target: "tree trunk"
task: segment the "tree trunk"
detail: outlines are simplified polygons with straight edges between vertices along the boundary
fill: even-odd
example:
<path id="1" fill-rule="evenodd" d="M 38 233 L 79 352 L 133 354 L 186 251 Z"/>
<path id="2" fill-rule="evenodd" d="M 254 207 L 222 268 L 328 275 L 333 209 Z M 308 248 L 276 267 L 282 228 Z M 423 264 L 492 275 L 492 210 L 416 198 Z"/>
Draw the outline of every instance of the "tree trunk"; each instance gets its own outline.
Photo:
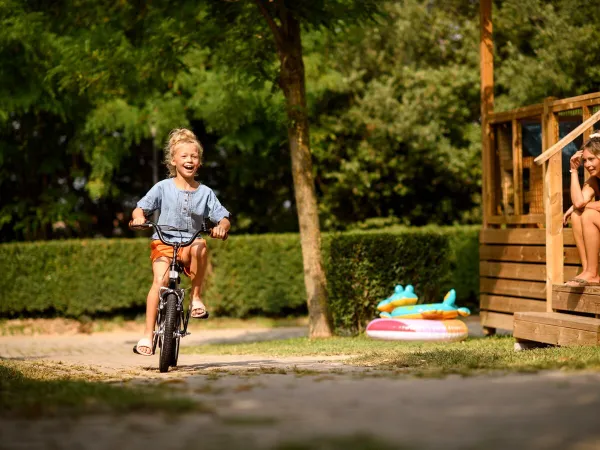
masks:
<path id="1" fill-rule="evenodd" d="M 292 164 L 292 170 L 296 203 L 298 214 L 309 319 L 309 337 L 328 337 L 332 335 L 331 318 L 329 312 L 326 279 L 321 256 L 321 237 L 309 139 L 309 125 L 306 104 L 304 67 L 302 58 L 301 31 L 298 21 L 289 14 L 282 18 L 282 28 L 284 39 L 278 42 L 278 51 L 281 64 L 280 84 L 286 100 L 288 120 L 288 134 Z"/>

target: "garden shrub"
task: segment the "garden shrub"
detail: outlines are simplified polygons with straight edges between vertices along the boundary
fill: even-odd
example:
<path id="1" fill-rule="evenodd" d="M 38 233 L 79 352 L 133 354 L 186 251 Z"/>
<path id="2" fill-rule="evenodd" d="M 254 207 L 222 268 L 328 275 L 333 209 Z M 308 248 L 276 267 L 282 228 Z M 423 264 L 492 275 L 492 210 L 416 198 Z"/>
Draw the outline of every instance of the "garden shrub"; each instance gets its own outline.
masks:
<path id="1" fill-rule="evenodd" d="M 344 333 L 354 333 L 361 329 L 366 321 L 376 316 L 375 306 L 378 301 L 389 296 L 395 284 L 413 283 L 418 295 L 425 301 L 439 301 L 447 289 L 456 288 L 460 306 L 475 307 L 478 301 L 478 227 L 406 228 L 361 232 L 323 234 L 322 251 L 327 277 L 331 308 L 337 330 Z M 136 312 L 144 315 L 145 299 L 152 280 L 148 239 L 99 239 L 0 244 L 0 317 L 64 316 L 71 317 L 109 315 Z M 205 298 L 212 314 L 239 317 L 255 315 L 280 316 L 306 314 L 306 303 L 300 242 L 298 234 L 266 234 L 259 235 L 232 236 L 225 242 L 208 240 L 210 263 L 207 275 Z M 189 287 L 189 280 L 183 276 L 183 287 Z"/>
<path id="2" fill-rule="evenodd" d="M 377 316 L 376 303 L 392 294 L 395 284 L 412 284 L 421 301 L 428 302 L 440 298 L 440 280 L 448 278 L 450 248 L 449 239 L 442 234 L 415 230 L 393 232 L 378 232 L 341 234 L 331 238 L 328 266 L 328 288 L 330 305 L 337 334 L 355 334 L 364 329 L 365 324 Z"/>

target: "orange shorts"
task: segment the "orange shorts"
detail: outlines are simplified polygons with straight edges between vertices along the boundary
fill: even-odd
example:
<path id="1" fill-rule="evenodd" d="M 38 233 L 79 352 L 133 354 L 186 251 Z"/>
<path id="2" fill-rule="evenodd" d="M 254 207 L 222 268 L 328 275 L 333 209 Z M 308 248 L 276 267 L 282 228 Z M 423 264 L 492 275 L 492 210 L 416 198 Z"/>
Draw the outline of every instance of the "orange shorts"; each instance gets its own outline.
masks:
<path id="1" fill-rule="evenodd" d="M 153 240 L 150 245 L 151 253 L 150 258 L 152 263 L 158 258 L 163 256 L 171 259 L 173 256 L 173 247 L 162 243 L 160 240 Z M 188 264 L 188 266 L 183 266 L 184 272 L 188 277 L 191 276 L 190 272 L 190 268 Z M 177 254 L 177 259 L 181 262 L 181 256 L 184 249 L 180 248 Z"/>

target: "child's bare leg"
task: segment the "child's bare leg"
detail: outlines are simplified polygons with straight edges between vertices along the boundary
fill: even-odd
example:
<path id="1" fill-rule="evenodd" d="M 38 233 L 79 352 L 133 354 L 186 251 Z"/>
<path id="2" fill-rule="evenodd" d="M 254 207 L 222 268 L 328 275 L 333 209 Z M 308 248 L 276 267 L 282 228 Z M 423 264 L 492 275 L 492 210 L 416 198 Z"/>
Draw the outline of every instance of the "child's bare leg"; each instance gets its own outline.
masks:
<path id="1" fill-rule="evenodd" d="M 582 266 L 582 272 L 585 272 L 587 267 L 587 259 L 584 240 L 583 235 L 582 212 L 576 209 L 571 216 L 571 221 L 573 233 L 574 238 L 579 255 Z"/>
<path id="2" fill-rule="evenodd" d="M 190 276 L 192 285 L 191 290 L 191 300 L 194 304 L 194 308 L 192 311 L 192 316 L 196 317 L 203 314 L 205 310 L 205 307 L 202 301 L 202 288 L 207 265 L 208 255 L 205 240 L 196 240 L 191 246 L 185 249 L 182 258 L 184 265 L 189 265 Z"/>
<path id="3" fill-rule="evenodd" d="M 170 259 L 166 257 L 159 257 L 154 261 L 152 266 L 153 270 L 153 282 L 147 297 L 146 318 L 146 322 L 144 336 L 152 342 L 153 340 L 154 334 L 153 334 L 157 316 L 157 311 L 159 299 L 159 289 L 167 284 L 168 276 L 167 277 Z M 152 347 L 138 346 L 138 352 L 151 355 Z"/>

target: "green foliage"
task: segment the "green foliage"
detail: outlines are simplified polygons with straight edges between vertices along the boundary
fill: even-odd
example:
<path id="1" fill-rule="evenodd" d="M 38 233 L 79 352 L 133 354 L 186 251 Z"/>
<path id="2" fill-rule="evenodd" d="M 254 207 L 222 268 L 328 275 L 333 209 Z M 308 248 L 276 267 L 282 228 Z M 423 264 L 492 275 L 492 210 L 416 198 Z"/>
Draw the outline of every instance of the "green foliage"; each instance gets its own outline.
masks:
<path id="1" fill-rule="evenodd" d="M 52 315 L 76 317 L 86 314 L 90 315 L 111 313 L 120 309 L 127 309 L 143 305 L 152 279 L 147 239 L 128 240 L 124 239 L 98 239 L 6 244 L 2 245 L 3 256 L 0 265 L 3 274 L 0 278 L 0 289 L 3 299 L 0 305 L 0 315 L 9 316 L 20 314 L 33 315 Z"/>
<path id="2" fill-rule="evenodd" d="M 419 231 L 399 231 L 343 234 L 332 237 L 328 267 L 328 285 L 330 306 L 334 320 L 334 327 L 337 334 L 354 334 L 364 329 L 366 323 L 376 317 L 376 303 L 392 294 L 395 284 L 412 284 L 420 297 L 424 300 L 431 300 L 439 297 L 439 281 L 447 276 L 449 269 L 450 246 L 447 238 L 439 234 Z"/>
<path id="3" fill-rule="evenodd" d="M 222 202 L 236 213 L 236 232 L 274 232 L 298 230 L 287 144 L 287 124 L 283 97 L 277 84 L 278 63 L 271 31 L 254 2 L 183 1 L 175 8 L 163 2 L 137 6 L 133 3 L 91 0 L 78 4 L 5 0 L 0 9 L 0 241 L 46 239 L 65 236 L 111 236 L 116 214 L 128 214 L 134 204 L 152 185 L 152 144 L 162 147 L 170 128 L 192 126 L 205 146 L 205 166 L 200 173 L 202 181 L 219 192 Z M 478 34 L 478 2 L 408 0 L 400 2 L 335 1 L 288 2 L 289 8 L 301 21 L 313 158 L 322 227 L 326 230 L 344 230 L 355 222 L 395 216 L 401 224 L 478 223 L 481 217 Z M 546 96 L 566 97 L 600 90 L 599 29 L 593 19 L 599 0 L 505 0 L 494 4 L 495 110 L 539 102 Z M 276 5 L 263 2 L 272 12 Z"/>
<path id="4" fill-rule="evenodd" d="M 457 290 L 459 305 L 474 308 L 478 299 L 478 227 L 454 227 L 445 229 L 411 229 L 403 228 L 323 235 L 322 252 L 328 275 L 330 299 L 333 312 L 340 329 L 357 331 L 368 320 L 375 317 L 374 303 L 389 296 L 396 283 L 412 283 L 423 300 L 435 301 L 451 287 Z M 109 315 L 132 311 L 143 314 L 146 296 L 152 280 L 148 239 L 96 239 L 0 244 L 3 257 L 0 261 L 0 317 L 57 315 L 69 317 Z M 307 312 L 300 242 L 297 234 L 268 234 L 261 235 L 232 236 L 225 242 L 208 240 L 210 258 L 205 297 L 212 313 L 223 316 L 244 317 L 255 315 L 283 316 Z M 189 288 L 189 280 L 183 277 L 184 286 Z"/>
<path id="5" fill-rule="evenodd" d="M 213 276 L 209 278 L 205 297 L 210 307 L 216 314 L 237 317 L 246 317 L 250 315 L 281 315 L 306 311 L 306 306 L 303 267 L 299 236 L 295 234 L 249 235 L 232 237 L 226 242 L 211 242 L 210 251 Z"/>
<path id="6" fill-rule="evenodd" d="M 600 50 L 600 30 L 595 21 L 600 5 L 598 0 L 587 1 L 583 0 L 532 0 L 525 3 L 517 0 L 505 0 L 493 13 L 494 26 L 495 58 L 498 62 L 495 74 L 497 95 L 495 101 L 497 111 L 540 102 L 544 97 L 553 96 L 560 98 L 575 96 L 600 90 L 600 62 L 596 56 Z"/>
<path id="7" fill-rule="evenodd" d="M 316 124 L 313 134 L 313 152 L 316 160 L 318 186 L 322 192 L 321 210 L 326 228 L 343 228 L 356 220 L 393 215 L 410 224 L 466 222 L 478 218 L 472 211 L 477 209 L 480 173 L 479 149 L 480 133 L 478 123 L 479 112 L 477 22 L 466 15 L 474 11 L 458 12 L 449 5 L 431 7 L 423 2 L 413 1 L 385 3 L 385 15 L 373 26 L 356 26 L 343 42 L 331 32 L 309 41 L 307 72 L 309 92 Z M 319 95 L 310 95 L 312 85 Z M 326 57 L 318 57 L 313 52 L 325 53 Z"/>

